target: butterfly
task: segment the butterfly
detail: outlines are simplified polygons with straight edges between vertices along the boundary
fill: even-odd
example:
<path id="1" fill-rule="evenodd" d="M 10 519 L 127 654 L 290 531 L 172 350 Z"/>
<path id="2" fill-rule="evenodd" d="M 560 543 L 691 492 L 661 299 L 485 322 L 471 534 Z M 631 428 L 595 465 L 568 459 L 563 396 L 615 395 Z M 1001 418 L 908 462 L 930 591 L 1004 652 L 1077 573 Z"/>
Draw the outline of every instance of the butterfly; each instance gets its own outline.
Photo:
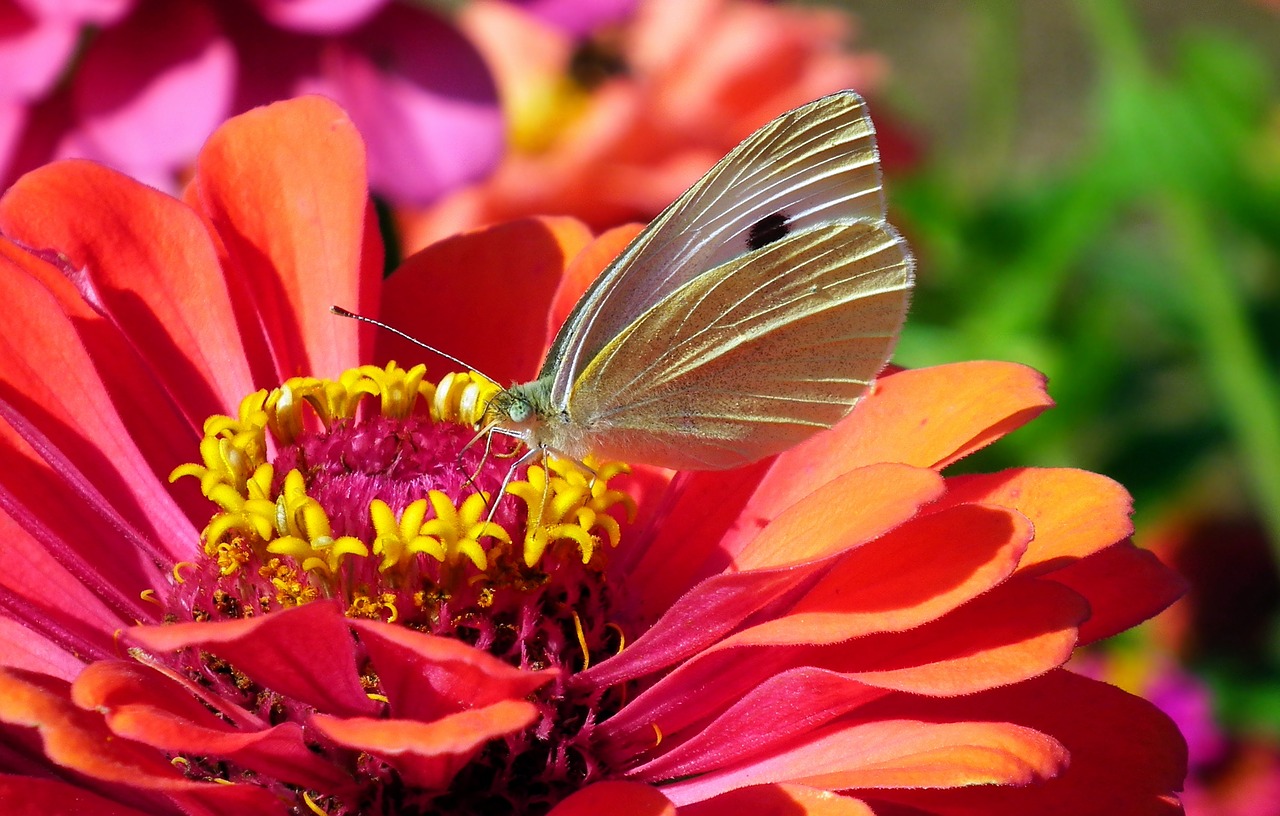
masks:
<path id="1" fill-rule="evenodd" d="M 557 334 L 536 379 L 498 391 L 485 410 L 484 430 L 516 438 L 529 447 L 523 462 L 550 454 L 581 462 L 588 454 L 682 470 L 731 469 L 780 452 L 845 418 L 889 359 L 907 311 L 915 264 L 905 241 L 885 220 L 885 203 L 873 125 L 860 95 L 844 90 L 785 113 L 745 139 L 646 227 L 584 293 Z"/>

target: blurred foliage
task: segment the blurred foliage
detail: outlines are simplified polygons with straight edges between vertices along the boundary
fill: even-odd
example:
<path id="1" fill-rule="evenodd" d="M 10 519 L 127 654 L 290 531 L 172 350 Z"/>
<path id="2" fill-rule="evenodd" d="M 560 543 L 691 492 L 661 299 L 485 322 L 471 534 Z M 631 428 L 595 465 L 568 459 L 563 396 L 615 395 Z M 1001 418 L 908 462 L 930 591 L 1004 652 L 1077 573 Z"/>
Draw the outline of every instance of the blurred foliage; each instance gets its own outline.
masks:
<path id="1" fill-rule="evenodd" d="M 895 220 L 906 231 L 920 259 L 920 283 L 913 310 L 895 360 L 909 366 L 978 358 L 1016 359 L 1047 373 L 1058 408 L 964 465 L 976 471 L 1030 464 L 1077 466 L 1109 474 L 1134 493 L 1140 531 L 1173 512 L 1197 512 L 1258 520 L 1274 552 L 1280 549 L 1280 149 L 1280 98 L 1265 56 L 1227 31 L 1205 26 L 1183 32 L 1157 65 L 1125 2 L 1082 0 L 1074 5 L 1096 60 L 1086 138 L 1074 156 L 1014 182 L 1001 172 L 1001 158 L 1017 123 L 1016 67 L 1009 64 L 1018 50 L 1017 3 L 974 3 L 973 13 L 982 15 L 977 103 L 970 113 L 971 149 L 950 155 L 927 149 L 924 164 L 891 184 Z M 1280 733 L 1280 629 L 1272 612 L 1270 633 L 1256 653 L 1226 655 L 1203 651 L 1201 668 L 1212 676 L 1225 709 L 1239 722 L 1264 722 Z"/>

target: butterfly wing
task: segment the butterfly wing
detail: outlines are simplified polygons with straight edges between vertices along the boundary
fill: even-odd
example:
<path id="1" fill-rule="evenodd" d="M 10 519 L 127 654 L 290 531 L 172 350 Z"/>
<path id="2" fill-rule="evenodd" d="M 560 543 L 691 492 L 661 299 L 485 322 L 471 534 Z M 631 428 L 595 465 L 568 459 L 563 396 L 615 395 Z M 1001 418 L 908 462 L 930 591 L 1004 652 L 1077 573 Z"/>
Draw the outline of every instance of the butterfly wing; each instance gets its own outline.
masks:
<path id="1" fill-rule="evenodd" d="M 568 404 L 569 416 L 585 447 L 600 454 L 679 469 L 717 469 L 739 466 L 785 449 L 844 418 L 887 361 L 907 310 L 914 264 L 903 239 L 887 224 L 862 221 L 821 226 L 788 236 L 700 275 L 654 305 L 602 349 L 573 385 Z"/>
<path id="2" fill-rule="evenodd" d="M 747 138 L 657 217 L 600 276 L 575 307 L 558 334 L 546 359 L 539 379 L 552 377 L 551 403 L 562 408 L 580 371 L 621 331 L 654 304 L 700 274 L 780 238 L 826 223 L 884 219 L 884 204 L 874 130 L 863 100 L 850 90 L 822 98 L 783 115 Z"/>

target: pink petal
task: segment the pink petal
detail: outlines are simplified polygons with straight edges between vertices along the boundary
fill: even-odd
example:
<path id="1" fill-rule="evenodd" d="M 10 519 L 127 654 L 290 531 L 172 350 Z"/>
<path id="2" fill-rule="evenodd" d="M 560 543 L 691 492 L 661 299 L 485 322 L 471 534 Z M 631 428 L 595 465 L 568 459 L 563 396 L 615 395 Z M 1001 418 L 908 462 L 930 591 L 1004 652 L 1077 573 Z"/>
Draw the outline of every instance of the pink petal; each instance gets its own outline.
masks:
<path id="1" fill-rule="evenodd" d="M 388 0 L 254 0 L 255 5 L 268 20 L 275 25 L 294 30 L 315 33 L 338 33 L 361 23 L 385 4 Z"/>
<path id="2" fill-rule="evenodd" d="M 82 137 L 95 147 L 94 155 L 128 172 L 134 168 L 174 171 L 190 163 L 213 128 L 229 114 L 235 79 L 235 55 L 230 43 L 224 39 L 212 11 L 195 0 L 169 0 L 163 3 L 149 3 L 120 26 L 105 30 L 91 44 L 74 76 L 73 98 Z"/>
<path id="3" fill-rule="evenodd" d="M 387 7 L 358 31 L 331 43 L 323 59 L 324 74 L 319 84 L 307 89 L 328 94 L 345 106 L 369 146 L 369 176 L 372 187 L 399 203 L 428 204 L 446 191 L 477 179 L 494 167 L 502 153 L 504 126 L 495 87 L 487 69 L 475 48 L 444 20 L 422 8 L 411 9 L 399 4 Z"/>
<path id="4" fill-rule="evenodd" d="M 633 12 L 638 0 L 512 0 L 518 5 L 534 16 L 572 34 L 582 35 L 604 25 L 621 21 Z"/>
<path id="5" fill-rule="evenodd" d="M 78 26 L 73 22 L 32 16 L 7 0 L 0 4 L 0 103 L 31 100 L 44 95 L 50 88 L 69 60 L 78 35 Z"/>
<path id="6" fill-rule="evenodd" d="M 135 4 L 135 0 L 16 0 L 32 15 L 41 18 L 102 25 L 108 25 L 115 22 L 131 10 Z"/>

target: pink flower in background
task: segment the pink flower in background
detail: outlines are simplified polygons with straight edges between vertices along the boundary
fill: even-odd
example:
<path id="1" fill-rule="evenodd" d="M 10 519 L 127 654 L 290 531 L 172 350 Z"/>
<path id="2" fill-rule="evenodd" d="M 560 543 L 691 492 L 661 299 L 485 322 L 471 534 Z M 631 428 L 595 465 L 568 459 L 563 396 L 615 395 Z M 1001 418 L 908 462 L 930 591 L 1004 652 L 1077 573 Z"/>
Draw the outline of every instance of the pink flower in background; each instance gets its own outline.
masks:
<path id="1" fill-rule="evenodd" d="M 845 44 L 854 31 L 850 16 L 834 9 L 806 8 L 747 0 L 643 0 L 628 24 L 609 35 L 582 42 L 513 5 L 492 0 L 478 0 L 466 6 L 458 21 L 493 66 L 512 128 L 511 148 L 493 175 L 446 198 L 427 211 L 405 214 L 400 225 L 408 252 L 463 229 L 535 214 L 570 214 L 599 229 L 631 221 L 648 221 L 739 141 L 778 114 L 838 89 L 875 90 L 885 73 L 884 61 L 872 54 L 850 52 Z"/>
<path id="2" fill-rule="evenodd" d="M 98 160 L 159 188 L 172 191 L 213 129 L 228 117 L 259 104 L 307 92 L 322 93 L 344 104 L 370 146 L 370 177 L 374 189 L 396 202 L 428 203 L 446 191 L 485 175 L 498 159 L 503 147 L 502 122 L 492 78 L 476 50 L 449 22 L 424 7 L 385 0 L 159 0 L 65 3 L 0 0 L 0 185 L 7 186 L 21 173 L 56 158 L 83 157 Z M 78 55 L 74 50 L 87 25 L 95 27 Z M 70 67 L 65 82 L 56 81 Z"/>

